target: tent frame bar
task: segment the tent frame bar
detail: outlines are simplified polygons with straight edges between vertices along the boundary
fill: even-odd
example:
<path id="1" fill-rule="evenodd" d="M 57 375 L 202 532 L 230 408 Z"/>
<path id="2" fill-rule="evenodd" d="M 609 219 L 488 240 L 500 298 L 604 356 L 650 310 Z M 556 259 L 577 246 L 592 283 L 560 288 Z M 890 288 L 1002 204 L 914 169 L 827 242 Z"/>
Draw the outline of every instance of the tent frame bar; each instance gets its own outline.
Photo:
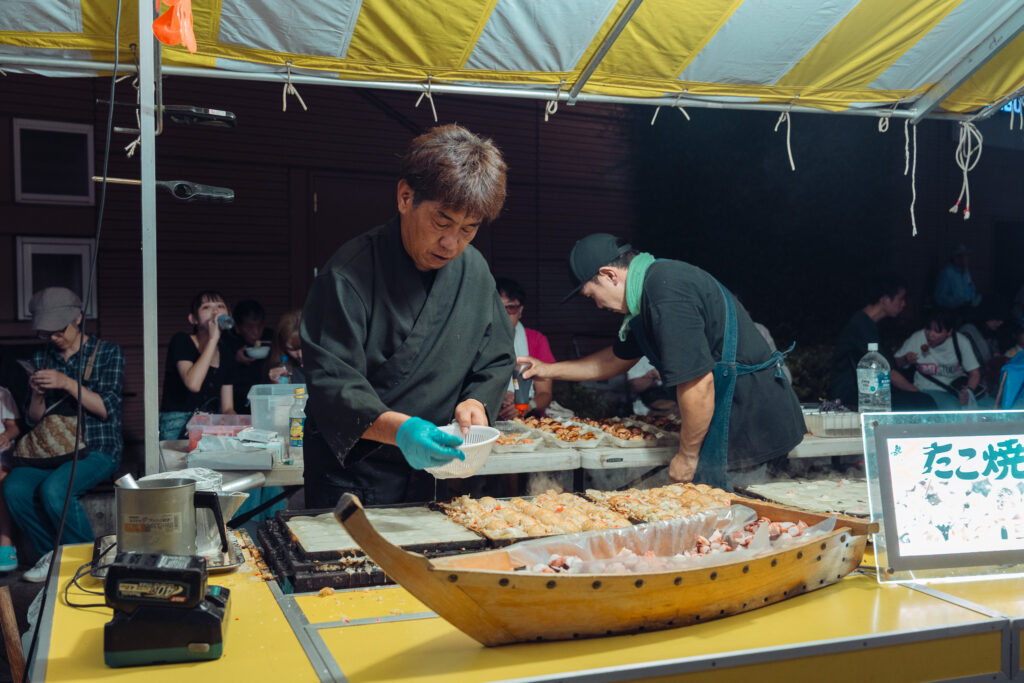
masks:
<path id="1" fill-rule="evenodd" d="M 786 103 L 723 102 L 698 99 L 694 96 L 667 95 L 662 97 L 635 98 L 588 93 L 579 93 L 576 102 L 660 106 L 683 106 L 689 108 L 824 114 L 828 113 L 874 117 L 913 119 L 918 116 L 919 108 L 894 109 L 890 103 L 879 103 L 878 108 L 862 109 L 849 109 L 836 112 L 817 108 Z M 526 88 L 479 86 L 439 83 L 434 81 L 430 87 L 433 94 L 444 94 L 502 97 L 525 99 L 569 101 L 569 91 L 561 91 L 553 94 L 549 85 Z M 0 55 L 0 68 L 25 67 L 68 71 L 82 70 L 84 75 L 97 75 L 93 72 L 112 71 L 113 63 L 40 57 L 23 57 Z M 163 65 L 163 75 L 281 83 L 286 81 L 286 74 L 270 72 L 243 72 L 217 69 Z M 357 81 L 292 74 L 291 83 L 299 85 L 322 85 L 408 92 L 419 95 L 424 91 L 420 82 Z M 930 113 L 925 116 L 929 119 L 963 121 L 972 120 L 977 114 Z M 118 70 L 128 73 L 136 71 L 133 65 L 120 64 Z"/>
<path id="2" fill-rule="evenodd" d="M 639 7 L 643 0 L 631 0 L 630 4 L 622 12 L 613 27 L 605 37 L 582 71 L 580 76 L 570 89 L 567 103 L 571 106 L 575 104 L 584 86 L 620 35 Z"/>
<path id="3" fill-rule="evenodd" d="M 983 37 L 968 54 L 915 102 L 917 114 L 911 118 L 911 122 L 916 124 L 926 117 L 944 100 L 979 70 L 996 54 L 1019 35 L 1024 28 L 1024 5 L 1021 5 L 1002 21 L 996 29 Z"/>
<path id="4" fill-rule="evenodd" d="M 983 120 L 990 117 L 995 113 L 999 111 L 1008 103 L 1018 99 L 1024 97 L 1024 86 L 1017 90 L 1003 97 L 984 108 L 969 119 L 972 121 Z"/>
<path id="5" fill-rule="evenodd" d="M 138 65 L 139 86 L 140 184 L 143 335 L 144 404 L 144 430 L 145 438 L 144 471 L 146 475 L 159 472 L 159 387 L 157 267 L 156 170 L 156 137 L 157 131 L 156 96 L 161 80 L 161 48 L 152 33 L 154 4 L 141 0 L 138 4 L 138 35 L 146 38 L 139 40 Z"/>

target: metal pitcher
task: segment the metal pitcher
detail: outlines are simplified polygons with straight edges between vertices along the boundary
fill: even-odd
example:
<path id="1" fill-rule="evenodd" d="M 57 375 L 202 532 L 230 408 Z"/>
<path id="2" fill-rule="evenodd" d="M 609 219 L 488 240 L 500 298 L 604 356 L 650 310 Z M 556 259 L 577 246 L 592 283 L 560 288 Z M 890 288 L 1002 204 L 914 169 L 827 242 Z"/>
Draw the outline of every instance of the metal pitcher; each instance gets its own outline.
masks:
<path id="1" fill-rule="evenodd" d="M 139 481 L 137 489 L 116 487 L 115 494 L 117 517 L 117 545 L 119 550 L 144 553 L 158 553 L 174 555 L 197 555 L 197 532 L 196 515 L 197 507 L 210 509 L 216 519 L 223 551 L 227 553 L 228 545 L 220 503 L 215 492 L 196 491 L 195 480 L 180 478 Z"/>
<path id="2" fill-rule="evenodd" d="M 246 492 L 234 491 L 216 493 L 222 517 L 218 518 L 208 510 L 197 510 L 197 554 L 204 556 L 214 555 L 223 552 L 219 538 L 225 534 L 225 522 L 229 521 L 249 496 Z"/>

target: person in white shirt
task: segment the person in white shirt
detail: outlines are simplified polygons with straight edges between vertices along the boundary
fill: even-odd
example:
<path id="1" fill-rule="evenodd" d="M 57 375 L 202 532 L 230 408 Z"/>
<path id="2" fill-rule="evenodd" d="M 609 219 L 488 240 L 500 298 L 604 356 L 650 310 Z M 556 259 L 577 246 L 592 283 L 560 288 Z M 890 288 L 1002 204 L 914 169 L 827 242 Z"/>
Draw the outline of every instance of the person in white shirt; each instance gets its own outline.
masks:
<path id="1" fill-rule="evenodd" d="M 897 363 L 902 367 L 914 366 L 914 385 L 931 396 L 935 400 L 939 410 L 972 410 L 978 407 L 974 392 L 978 388 L 981 378 L 980 368 L 969 339 L 964 335 L 955 331 L 955 314 L 947 309 L 935 309 L 925 318 L 925 327 L 913 333 L 896 352 Z"/>

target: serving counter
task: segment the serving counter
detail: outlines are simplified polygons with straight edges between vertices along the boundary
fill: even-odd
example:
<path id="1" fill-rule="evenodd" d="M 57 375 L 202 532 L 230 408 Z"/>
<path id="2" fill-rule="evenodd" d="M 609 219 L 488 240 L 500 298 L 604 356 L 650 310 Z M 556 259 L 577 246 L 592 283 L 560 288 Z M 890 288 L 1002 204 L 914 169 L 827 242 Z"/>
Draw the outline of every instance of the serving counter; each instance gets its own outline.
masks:
<path id="1" fill-rule="evenodd" d="M 224 476 L 224 483 L 228 485 L 232 481 L 255 474 L 262 475 L 264 480 L 258 486 L 303 486 L 303 469 L 301 465 L 275 465 L 271 470 L 220 470 Z M 180 470 L 187 467 L 188 445 L 188 440 L 166 440 L 160 442 L 160 472 Z"/>
<path id="2" fill-rule="evenodd" d="M 581 469 L 588 470 L 600 470 L 639 467 L 656 467 L 667 464 L 677 450 L 674 446 L 624 448 L 612 446 L 598 446 L 594 448 L 563 448 L 545 445 L 529 452 L 492 453 L 478 475 L 565 471 Z M 863 454 L 861 438 L 829 438 L 806 435 L 788 456 L 792 458 L 830 457 Z M 300 466 L 277 465 L 273 469 L 260 473 L 253 471 L 223 471 L 226 484 L 236 479 L 253 474 L 262 474 L 266 479 L 260 486 L 302 486 L 304 469 Z M 186 468 L 187 441 L 161 441 L 161 472 Z"/>
<path id="3" fill-rule="evenodd" d="M 665 631 L 560 642 L 531 643 L 485 648 L 440 618 L 398 585 L 327 593 L 283 595 L 274 584 L 257 579 L 249 563 L 236 573 L 211 576 L 211 582 L 232 589 L 232 609 L 223 658 L 208 662 L 111 669 L 103 665 L 102 626 L 111 617 L 109 608 L 74 609 L 57 598 L 76 568 L 89 558 L 89 546 L 64 546 L 57 557 L 61 567 L 57 582 L 48 586 L 47 607 L 42 618 L 42 637 L 31 680 L 65 681 L 89 679 L 175 681 L 185 676 L 201 676 L 210 680 L 367 681 L 415 679 L 421 683 L 496 680 L 631 680 L 737 681 L 764 680 L 896 681 L 977 678 L 1002 681 L 1020 673 L 1020 633 L 1024 611 L 1024 582 L 1009 580 L 929 586 L 879 585 L 872 575 L 853 574 L 831 586 L 737 616 Z M 72 601 L 94 602 L 96 597 L 71 589 Z M 535 615 L 539 619 L 558 619 L 557 608 Z"/>

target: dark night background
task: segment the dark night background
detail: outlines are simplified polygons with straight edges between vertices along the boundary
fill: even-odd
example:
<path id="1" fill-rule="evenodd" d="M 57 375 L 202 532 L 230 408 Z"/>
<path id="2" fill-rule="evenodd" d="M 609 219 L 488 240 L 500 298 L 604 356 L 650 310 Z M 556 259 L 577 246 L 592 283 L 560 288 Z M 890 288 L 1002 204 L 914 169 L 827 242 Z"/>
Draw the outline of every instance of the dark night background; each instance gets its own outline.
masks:
<path id="1" fill-rule="evenodd" d="M 953 160 L 958 128 L 956 122 L 928 120 L 919 125 L 916 212 L 919 235 L 911 238 L 909 177 L 904 176 L 904 124 L 894 118 L 887 133 L 880 133 L 873 117 L 793 114 L 791 136 L 796 172 L 789 170 L 784 123 L 773 133 L 777 113 L 690 109 L 690 122 L 681 113 L 666 108 L 650 126 L 650 110 L 636 111 L 630 127 L 635 163 L 638 224 L 632 238 L 636 246 L 660 256 L 687 260 L 713 273 L 740 296 L 756 320 L 769 326 L 780 345 L 796 340 L 799 348 L 830 343 L 851 313 L 864 305 L 864 291 L 873 276 L 884 271 L 901 272 L 910 283 L 910 304 L 901 319 L 887 322 L 882 331 L 897 341 L 917 327 L 921 308 L 927 304 L 935 274 L 946 262 L 953 247 L 962 241 L 972 249 L 971 269 L 980 292 L 1009 299 L 1024 280 L 1016 263 L 1024 248 L 1020 178 L 1021 132 L 1008 135 L 1005 112 L 981 124 L 988 142 L 978 167 L 971 173 L 972 217 L 968 222 L 948 211 L 960 191 L 961 175 Z"/>

